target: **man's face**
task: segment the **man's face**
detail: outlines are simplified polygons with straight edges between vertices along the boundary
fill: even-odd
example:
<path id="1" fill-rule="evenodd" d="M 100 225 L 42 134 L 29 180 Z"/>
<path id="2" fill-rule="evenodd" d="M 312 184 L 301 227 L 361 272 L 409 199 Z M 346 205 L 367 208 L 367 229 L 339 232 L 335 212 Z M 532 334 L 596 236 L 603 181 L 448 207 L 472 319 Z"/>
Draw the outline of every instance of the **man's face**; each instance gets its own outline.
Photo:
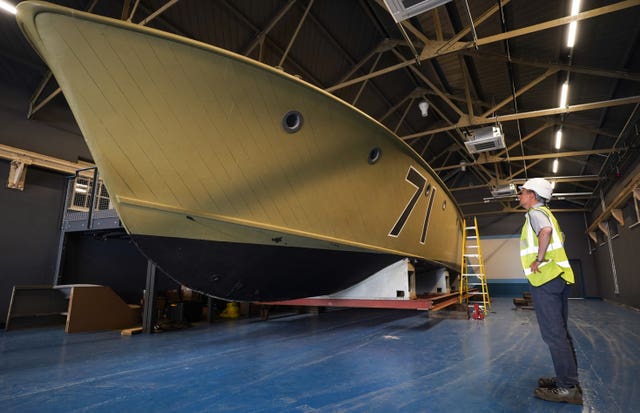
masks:
<path id="1" fill-rule="evenodd" d="M 535 193 L 532 191 L 522 188 L 518 196 L 519 203 L 522 208 L 529 209 L 531 205 L 532 206 L 535 200 Z"/>

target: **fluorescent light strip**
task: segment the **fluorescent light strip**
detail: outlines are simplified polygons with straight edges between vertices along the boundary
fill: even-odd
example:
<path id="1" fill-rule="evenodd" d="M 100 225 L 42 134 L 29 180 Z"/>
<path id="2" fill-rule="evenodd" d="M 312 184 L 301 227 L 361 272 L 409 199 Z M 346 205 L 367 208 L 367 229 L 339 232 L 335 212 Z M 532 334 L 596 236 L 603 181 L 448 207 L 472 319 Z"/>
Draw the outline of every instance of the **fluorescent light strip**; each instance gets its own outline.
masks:
<path id="1" fill-rule="evenodd" d="M 558 167 L 558 159 L 556 159 L 558 158 L 554 159 L 552 167 L 552 171 L 554 174 L 557 173 Z"/>
<path id="2" fill-rule="evenodd" d="M 13 5 L 4 0 L 0 0 L 0 9 L 1 9 L 15 15 L 16 13 L 16 7 Z"/>
<path id="3" fill-rule="evenodd" d="M 571 15 L 574 16 L 578 14 L 579 13 L 581 0 L 573 0 L 572 2 L 571 11 Z"/>
<path id="4" fill-rule="evenodd" d="M 563 108 L 566 107 L 567 103 L 568 93 L 568 82 L 564 82 L 561 87 L 561 93 L 559 107 Z"/>
<path id="5" fill-rule="evenodd" d="M 570 22 L 567 38 L 567 47 L 573 48 L 575 44 L 577 31 L 577 21 Z M 573 0 L 571 8 L 571 16 L 575 16 L 579 13 L 580 7 L 580 0 Z"/>
<path id="6" fill-rule="evenodd" d="M 573 48 L 575 44 L 577 29 L 577 22 L 575 21 L 570 23 L 569 28 L 567 39 L 567 47 L 569 48 Z"/>
<path id="7" fill-rule="evenodd" d="M 558 129 L 555 136 L 555 149 L 561 149 L 562 137 L 563 134 L 562 129 Z"/>

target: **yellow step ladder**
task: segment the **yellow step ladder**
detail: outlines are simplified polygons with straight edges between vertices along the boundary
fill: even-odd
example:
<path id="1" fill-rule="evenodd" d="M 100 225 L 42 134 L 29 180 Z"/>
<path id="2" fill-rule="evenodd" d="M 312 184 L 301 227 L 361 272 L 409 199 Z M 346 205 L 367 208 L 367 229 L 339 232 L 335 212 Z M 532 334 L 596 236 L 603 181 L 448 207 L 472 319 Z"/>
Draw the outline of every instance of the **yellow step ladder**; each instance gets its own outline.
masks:
<path id="1" fill-rule="evenodd" d="M 485 316 L 490 310 L 491 303 L 487 285 L 487 280 L 482 252 L 476 216 L 473 219 L 473 226 L 467 226 L 467 219 L 463 220 L 463 237 L 462 242 L 461 265 L 459 296 L 459 303 L 465 303 L 470 306 L 476 304 L 481 305 L 481 309 Z M 471 298 L 480 296 L 482 300 L 480 304 L 480 300 L 472 300 Z"/>

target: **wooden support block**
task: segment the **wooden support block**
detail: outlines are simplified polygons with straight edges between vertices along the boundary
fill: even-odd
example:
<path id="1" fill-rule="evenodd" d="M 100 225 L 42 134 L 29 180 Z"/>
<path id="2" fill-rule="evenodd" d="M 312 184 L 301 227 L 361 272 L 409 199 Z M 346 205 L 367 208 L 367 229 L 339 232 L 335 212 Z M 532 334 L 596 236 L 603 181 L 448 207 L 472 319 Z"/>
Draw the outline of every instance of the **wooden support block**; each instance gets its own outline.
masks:
<path id="1" fill-rule="evenodd" d="M 416 279 L 415 268 L 411 262 L 407 263 L 408 267 L 409 285 L 409 298 L 413 300 L 413 299 L 417 299 L 416 284 Z"/>
<path id="2" fill-rule="evenodd" d="M 139 310 L 129 307 L 110 287 L 102 286 L 73 286 L 70 297 L 69 304 L 66 327 L 66 333 L 91 331 L 130 328 L 139 324 Z"/>
<path id="3" fill-rule="evenodd" d="M 623 213 L 621 209 L 612 209 L 612 215 L 620 225 L 624 225 L 624 220 Z"/>
<path id="4" fill-rule="evenodd" d="M 634 198 L 638 201 L 640 201 L 640 186 L 637 187 L 633 189 L 633 194 Z"/>
<path id="5" fill-rule="evenodd" d="M 7 188 L 20 190 L 20 191 L 24 190 L 24 186 L 27 167 L 28 164 L 26 162 L 17 160 L 12 160 L 10 166 L 10 170 Z"/>
<path id="6" fill-rule="evenodd" d="M 589 237 L 593 240 L 594 243 L 597 243 L 598 241 L 596 232 L 592 231 L 589 231 L 588 233 Z"/>
<path id="7" fill-rule="evenodd" d="M 13 287 L 8 311 L 5 326 L 5 330 L 35 326 L 39 326 L 59 324 L 64 324 L 68 306 L 68 299 L 62 291 L 54 290 L 51 285 L 19 285 Z"/>
<path id="8" fill-rule="evenodd" d="M 128 305 L 110 288 L 105 286 L 82 284 L 73 284 L 56 286 L 46 285 L 14 286 L 5 326 L 5 330 L 28 326 L 58 324 L 66 322 L 66 333 L 129 328 L 139 324 L 141 307 L 137 305 Z"/>
<path id="9" fill-rule="evenodd" d="M 469 319 L 469 312 L 468 307 L 464 304 L 460 304 L 456 302 L 454 304 L 436 311 L 429 311 L 429 318 L 446 319 Z"/>
<path id="10" fill-rule="evenodd" d="M 121 335 L 125 336 L 129 336 L 141 333 L 142 332 L 142 328 L 141 326 L 139 327 L 130 328 L 122 330 L 121 331 Z"/>
<path id="11" fill-rule="evenodd" d="M 602 222 L 600 222 L 598 223 L 598 227 L 605 235 L 609 235 L 608 227 L 607 227 L 606 223 Z"/>
<path id="12" fill-rule="evenodd" d="M 443 309 L 450 306 L 457 304 L 459 300 L 456 296 L 447 300 L 440 301 L 432 306 L 431 311 L 435 312 Z"/>

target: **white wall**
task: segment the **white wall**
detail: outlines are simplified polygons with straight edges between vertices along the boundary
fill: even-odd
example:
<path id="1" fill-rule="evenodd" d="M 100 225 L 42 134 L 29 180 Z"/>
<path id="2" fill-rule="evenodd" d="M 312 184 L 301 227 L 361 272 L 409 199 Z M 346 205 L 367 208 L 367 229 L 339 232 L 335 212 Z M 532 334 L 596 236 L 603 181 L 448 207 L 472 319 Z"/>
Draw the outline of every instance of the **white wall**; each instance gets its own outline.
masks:
<path id="1" fill-rule="evenodd" d="M 484 237 L 481 236 L 481 246 L 485 263 L 485 269 L 489 280 L 504 279 L 518 279 L 526 283 L 520 261 L 519 237 L 512 236 L 498 237 L 500 236 Z"/>

